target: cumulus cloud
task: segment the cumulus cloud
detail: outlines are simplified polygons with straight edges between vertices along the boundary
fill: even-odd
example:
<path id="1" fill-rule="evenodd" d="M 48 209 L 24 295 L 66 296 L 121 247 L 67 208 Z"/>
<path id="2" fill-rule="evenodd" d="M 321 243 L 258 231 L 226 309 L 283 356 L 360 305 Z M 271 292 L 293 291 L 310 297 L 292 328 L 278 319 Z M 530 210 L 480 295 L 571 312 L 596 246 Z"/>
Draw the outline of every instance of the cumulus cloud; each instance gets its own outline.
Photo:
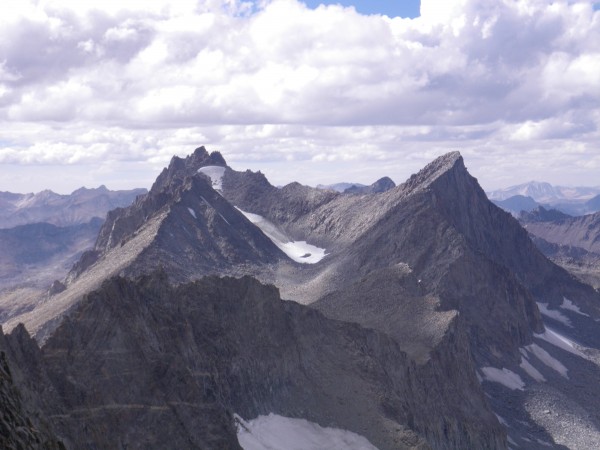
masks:
<path id="1" fill-rule="evenodd" d="M 308 165 L 302 182 L 336 181 L 334 166 L 364 182 L 385 174 L 400 181 L 431 157 L 458 148 L 484 183 L 497 185 L 511 180 L 546 177 L 551 181 L 561 182 L 553 168 L 562 166 L 563 184 L 582 180 L 582 160 L 598 165 L 600 104 L 600 15 L 591 2 L 532 0 L 422 0 L 420 18 L 409 19 L 359 15 L 354 9 L 333 5 L 309 9 L 299 0 L 227 1 L 107 0 L 103 2 L 64 0 L 6 0 L 0 23 L 0 166 L 26 164 L 96 164 L 117 169 L 136 160 L 149 169 L 166 164 L 173 153 L 185 155 L 200 143 L 222 151 L 235 166 L 257 168 L 272 167 L 278 184 L 298 177 L 284 166 L 292 160 Z M 535 175 L 513 170 L 512 161 L 520 159 L 544 174 Z M 364 161 L 372 161 L 373 168 L 365 170 Z M 573 169 L 565 176 L 566 163 Z"/>

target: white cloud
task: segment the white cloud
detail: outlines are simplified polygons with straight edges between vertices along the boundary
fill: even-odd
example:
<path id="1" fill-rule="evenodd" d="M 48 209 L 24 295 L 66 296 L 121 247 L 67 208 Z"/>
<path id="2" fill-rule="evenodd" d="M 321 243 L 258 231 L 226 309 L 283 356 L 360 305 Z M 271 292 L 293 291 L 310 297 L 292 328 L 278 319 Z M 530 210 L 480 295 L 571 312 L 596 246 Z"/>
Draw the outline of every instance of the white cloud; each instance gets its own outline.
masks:
<path id="1" fill-rule="evenodd" d="M 495 185 L 536 178 L 565 183 L 581 182 L 586 167 L 598 167 L 600 107 L 600 16 L 590 2 L 487 0 L 422 0 L 420 19 L 407 19 L 360 15 L 352 8 L 324 5 L 312 11 L 297 0 L 169 2 L 165 0 L 84 2 L 69 0 L 22 1 L 6 0 L 0 22 L 0 164 L 68 164 L 99 163 L 119 169 L 119 161 L 138 161 L 153 168 L 167 163 L 172 153 L 186 154 L 202 143 L 222 151 L 233 164 L 273 167 L 277 183 L 304 176 L 303 182 L 318 182 L 317 175 L 367 182 L 386 174 L 400 182 L 428 158 L 453 149 L 462 150 L 472 170 L 484 184 Z M 302 162 L 313 169 L 305 173 L 283 167 L 289 160 Z M 331 173 L 335 164 L 349 171 L 349 175 Z M 18 190 L 6 181 L 0 188 Z"/>

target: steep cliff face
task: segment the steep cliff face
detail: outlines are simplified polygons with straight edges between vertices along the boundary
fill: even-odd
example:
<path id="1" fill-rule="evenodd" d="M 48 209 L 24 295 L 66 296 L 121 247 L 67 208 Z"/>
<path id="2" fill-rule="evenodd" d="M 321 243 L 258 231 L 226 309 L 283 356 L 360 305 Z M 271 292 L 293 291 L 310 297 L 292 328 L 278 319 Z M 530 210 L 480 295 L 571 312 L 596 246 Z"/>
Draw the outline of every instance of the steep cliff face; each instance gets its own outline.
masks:
<path id="1" fill-rule="evenodd" d="M 532 331 L 541 332 L 543 327 L 534 299 L 518 278 L 533 277 L 539 268 L 539 260 L 550 266 L 530 242 L 527 235 L 510 216 L 491 204 L 475 181 L 467 172 L 458 153 L 453 153 L 438 159 L 389 194 L 384 210 L 338 258 L 334 263 L 339 275 L 338 284 L 347 285 L 338 293 L 332 292 L 337 306 L 328 305 L 328 296 L 314 305 L 343 320 L 352 320 L 343 301 L 361 304 L 352 292 L 363 292 L 360 286 L 349 287 L 353 273 L 369 280 L 370 274 L 398 264 L 404 264 L 419 287 L 416 297 L 438 299 L 441 310 L 461 312 L 477 354 L 492 354 L 492 349 L 501 348 L 504 353 L 512 353 L 517 358 L 519 347 L 531 341 Z M 372 309 L 391 296 L 365 293 L 364 307 Z M 534 259 L 530 267 L 524 268 L 522 261 L 511 255 L 513 251 L 528 253 L 526 257 Z M 387 308 L 379 308 L 380 317 L 377 322 L 384 324 L 388 313 Z M 361 321 L 362 314 L 356 314 L 355 320 Z M 379 292 L 370 287 L 369 292 Z"/>
<path id="2" fill-rule="evenodd" d="M 240 212 L 211 187 L 209 181 L 201 177 L 190 177 L 176 190 L 154 239 L 124 273 L 128 275 L 136 275 L 146 273 L 156 268 L 163 267 L 174 281 L 187 281 L 206 274 L 230 274 L 234 273 L 251 274 L 260 273 L 261 267 L 270 265 L 285 257 L 281 250 Z"/>
<path id="3" fill-rule="evenodd" d="M 89 295 L 50 337 L 42 350 L 41 363 L 32 364 L 20 359 L 36 378 L 35 386 L 53 426 L 70 448 L 123 448 L 238 448 L 233 412 L 247 419 L 273 412 L 284 416 L 305 418 L 321 425 L 345 429 L 364 435 L 379 449 L 426 448 L 505 448 L 505 434 L 491 413 L 485 411 L 483 394 L 474 395 L 466 399 L 471 408 L 457 413 L 441 380 L 463 372 L 457 367 L 455 374 L 440 371 L 441 363 L 416 367 L 392 338 L 377 332 L 327 318 L 311 308 L 280 300 L 276 289 L 251 279 L 211 278 L 173 288 L 161 272 L 135 282 L 120 278 L 107 281 L 101 289 Z M 447 361 L 442 366 L 450 368 L 455 349 L 467 349 L 460 341 L 465 338 L 452 327 L 446 346 L 440 348 L 431 360 Z"/>
<path id="4" fill-rule="evenodd" d="M 27 361 L 23 361 L 22 352 L 28 353 L 31 348 L 26 342 L 22 346 L 18 335 L 24 332 L 22 326 L 10 336 L 5 336 L 0 328 L 0 447 L 4 449 L 31 449 L 64 450 L 64 445 L 51 428 L 48 419 L 39 407 L 39 397 L 29 389 L 33 386 L 27 383 L 39 377 L 37 373 L 22 373 L 22 370 L 35 365 L 39 351 L 36 347 L 37 354 Z"/>

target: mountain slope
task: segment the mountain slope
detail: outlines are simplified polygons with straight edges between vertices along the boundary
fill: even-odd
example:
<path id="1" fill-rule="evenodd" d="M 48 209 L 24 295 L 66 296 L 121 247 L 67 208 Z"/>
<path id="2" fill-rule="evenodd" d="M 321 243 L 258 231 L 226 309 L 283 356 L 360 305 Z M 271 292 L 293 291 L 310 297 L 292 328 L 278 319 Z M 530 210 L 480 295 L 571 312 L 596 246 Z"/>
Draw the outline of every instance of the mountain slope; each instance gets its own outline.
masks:
<path id="1" fill-rule="evenodd" d="M 528 216 L 522 218 L 523 225 L 530 233 L 549 242 L 561 245 L 567 245 L 581 248 L 589 252 L 600 253 L 600 213 L 577 217 L 562 217 L 551 220 L 540 221 Z"/>
<path id="2" fill-rule="evenodd" d="M 520 217 L 521 222 L 526 230 L 533 236 L 536 244 L 545 255 L 581 279 L 596 287 L 600 287 L 600 213 L 593 214 L 577 217 L 570 217 L 565 215 L 551 214 L 543 209 Z"/>

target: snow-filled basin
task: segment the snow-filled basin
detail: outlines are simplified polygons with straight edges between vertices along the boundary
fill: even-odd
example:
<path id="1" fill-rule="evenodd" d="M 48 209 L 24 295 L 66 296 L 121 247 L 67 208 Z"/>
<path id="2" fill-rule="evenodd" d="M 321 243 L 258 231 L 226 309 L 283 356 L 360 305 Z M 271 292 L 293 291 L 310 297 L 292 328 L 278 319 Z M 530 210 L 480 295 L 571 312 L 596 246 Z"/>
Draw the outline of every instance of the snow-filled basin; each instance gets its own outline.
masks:
<path id="1" fill-rule="evenodd" d="M 321 450 L 327 449 L 344 450 L 378 450 L 367 439 L 353 432 L 334 428 L 324 428 L 316 424 L 303 419 L 288 418 L 270 413 L 268 416 L 261 416 L 247 422 L 235 414 L 238 440 L 244 450 Z"/>
<path id="2" fill-rule="evenodd" d="M 272 223 L 265 218 L 257 214 L 249 213 L 237 208 L 247 219 L 255 225 L 279 248 L 289 257 L 293 260 L 300 263 L 313 264 L 318 262 L 323 259 L 326 254 L 326 249 L 320 248 L 304 241 L 293 241 L 290 239 Z"/>
<path id="3" fill-rule="evenodd" d="M 218 190 L 222 190 L 222 181 L 225 170 L 225 167 L 219 166 L 206 166 L 199 169 L 197 171 L 206 175 L 210 178 L 213 189 Z"/>

